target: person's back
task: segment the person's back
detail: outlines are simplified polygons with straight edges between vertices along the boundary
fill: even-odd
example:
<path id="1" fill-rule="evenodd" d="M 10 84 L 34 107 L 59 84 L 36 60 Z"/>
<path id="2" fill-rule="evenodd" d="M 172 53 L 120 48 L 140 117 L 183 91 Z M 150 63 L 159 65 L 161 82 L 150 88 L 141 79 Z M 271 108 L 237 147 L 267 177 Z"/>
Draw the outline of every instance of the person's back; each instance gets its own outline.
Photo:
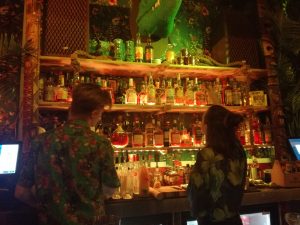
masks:
<path id="1" fill-rule="evenodd" d="M 82 85 L 74 94 L 75 99 L 71 107 L 71 112 L 70 119 L 62 126 L 54 130 L 45 133 L 41 135 L 32 142 L 31 151 L 31 157 L 26 161 L 21 173 L 16 192 L 16 196 L 21 198 L 25 188 L 35 187 L 35 195 L 40 224 L 54 225 L 67 224 L 73 225 L 82 224 L 94 224 L 98 221 L 105 215 L 104 209 L 105 189 L 108 187 L 112 189 L 119 187 L 120 183 L 114 167 L 113 150 L 109 141 L 105 138 L 97 134 L 90 129 L 99 119 L 105 103 L 107 95 L 99 91 L 98 87 L 93 85 Z M 73 109 L 80 104 L 84 109 Z M 88 100 L 90 103 L 81 103 Z M 86 98 L 81 96 L 86 94 Z M 98 94 L 100 99 L 96 99 Z M 95 93 L 96 97 L 92 97 Z M 105 98 L 101 98 L 102 94 Z"/>
<path id="2" fill-rule="evenodd" d="M 226 109 L 220 106 L 212 106 L 208 111 L 204 117 L 204 129 L 207 137 L 206 147 L 198 152 L 197 159 L 195 164 L 191 172 L 188 188 L 188 195 L 191 206 L 192 215 L 197 218 L 199 225 L 208 225 L 212 224 L 219 225 L 243 225 L 239 216 L 239 211 L 243 195 L 247 164 L 245 153 L 241 144 L 235 136 L 235 131 L 236 127 L 242 120 L 241 116 L 230 112 Z"/>

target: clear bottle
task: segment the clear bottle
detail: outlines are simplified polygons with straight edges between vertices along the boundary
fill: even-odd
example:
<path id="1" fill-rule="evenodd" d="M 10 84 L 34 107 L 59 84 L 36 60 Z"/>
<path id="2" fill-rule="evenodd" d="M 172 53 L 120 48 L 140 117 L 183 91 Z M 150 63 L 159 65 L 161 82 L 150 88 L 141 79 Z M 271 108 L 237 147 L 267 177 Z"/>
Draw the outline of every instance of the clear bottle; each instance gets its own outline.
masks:
<path id="1" fill-rule="evenodd" d="M 139 174 L 139 192 L 140 196 L 148 196 L 149 194 L 150 181 L 149 176 L 146 160 L 145 162 L 144 154 L 142 157 L 142 161 Z"/>
<path id="2" fill-rule="evenodd" d="M 222 85 L 220 81 L 220 78 L 216 78 L 215 83 L 215 89 L 214 87 L 216 98 L 216 104 L 222 104 Z"/>
<path id="3" fill-rule="evenodd" d="M 154 47 L 152 45 L 151 35 L 148 35 L 147 39 L 147 43 L 145 47 L 145 62 L 150 63 L 152 63 L 154 58 Z"/>
<path id="4" fill-rule="evenodd" d="M 146 85 L 144 81 L 142 81 L 141 85 L 141 89 L 139 93 L 138 92 L 138 97 L 137 101 L 139 105 L 143 105 L 147 104 L 147 94 Z"/>
<path id="5" fill-rule="evenodd" d="M 138 62 L 143 62 L 143 57 L 144 49 L 141 43 L 141 38 L 139 33 L 138 32 L 136 36 L 135 49 L 135 61 Z"/>
<path id="6" fill-rule="evenodd" d="M 173 87 L 172 86 L 172 81 L 170 78 L 167 82 L 167 86 L 165 90 L 166 102 L 166 104 L 173 105 L 174 103 L 175 95 L 175 91 Z"/>
<path id="7" fill-rule="evenodd" d="M 147 87 L 147 104 L 150 105 L 155 105 L 156 99 L 156 92 L 155 87 L 153 83 L 153 78 L 151 73 L 149 76 L 149 81 Z"/>
<path id="8" fill-rule="evenodd" d="M 180 74 L 177 74 L 177 85 L 175 89 L 175 100 L 174 105 L 183 105 L 184 103 L 184 94 L 183 85 L 182 87 L 181 81 Z"/>
<path id="9" fill-rule="evenodd" d="M 168 39 L 168 43 L 165 55 L 166 61 L 171 64 L 174 64 L 175 60 L 175 53 L 173 44 L 171 43 L 169 37 Z"/>
<path id="10" fill-rule="evenodd" d="M 191 80 L 187 82 L 187 87 L 185 93 L 185 105 L 190 106 L 194 106 L 195 102 L 195 97 L 193 81 Z"/>
<path id="11" fill-rule="evenodd" d="M 129 78 L 129 86 L 127 90 L 126 89 L 125 104 L 137 104 L 137 93 L 133 83 L 133 78 Z"/>

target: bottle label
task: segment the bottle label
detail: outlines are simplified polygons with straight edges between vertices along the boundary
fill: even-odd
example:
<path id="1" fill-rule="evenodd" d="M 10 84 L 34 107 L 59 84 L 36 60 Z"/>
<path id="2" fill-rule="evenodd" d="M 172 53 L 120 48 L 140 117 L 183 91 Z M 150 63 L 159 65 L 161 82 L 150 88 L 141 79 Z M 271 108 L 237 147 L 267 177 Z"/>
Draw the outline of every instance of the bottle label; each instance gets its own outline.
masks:
<path id="1" fill-rule="evenodd" d="M 156 101 L 156 100 L 155 96 L 156 98 L 155 94 L 156 95 L 154 87 L 153 89 L 148 89 L 148 94 L 147 99 L 148 97 L 147 102 L 150 103 L 155 103 Z"/>
<path id="2" fill-rule="evenodd" d="M 171 145 L 174 146 L 179 146 L 181 142 L 181 137 L 179 133 L 171 133 Z"/>
<path id="3" fill-rule="evenodd" d="M 138 60 L 143 60 L 143 47 L 141 46 L 136 46 L 135 49 L 135 59 Z"/>
<path id="4" fill-rule="evenodd" d="M 161 134 L 154 134 L 154 145 L 157 146 L 163 146 L 164 138 L 163 134 L 159 133 Z"/>
<path id="5" fill-rule="evenodd" d="M 140 146 L 138 147 L 143 146 L 144 140 L 143 135 L 141 134 L 134 134 L 133 136 L 133 140 L 132 145 L 135 146 Z"/>

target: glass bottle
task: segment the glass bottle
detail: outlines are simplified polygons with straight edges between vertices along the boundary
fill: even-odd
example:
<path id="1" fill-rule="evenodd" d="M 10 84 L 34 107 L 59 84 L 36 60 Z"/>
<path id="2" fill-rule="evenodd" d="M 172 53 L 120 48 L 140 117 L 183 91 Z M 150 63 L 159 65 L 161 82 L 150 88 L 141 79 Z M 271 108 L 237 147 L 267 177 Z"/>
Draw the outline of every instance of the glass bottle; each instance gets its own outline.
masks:
<path id="1" fill-rule="evenodd" d="M 147 39 L 147 43 L 145 47 L 145 62 L 150 63 L 152 63 L 154 58 L 154 49 L 152 45 L 151 35 L 148 35 Z"/>
<path id="2" fill-rule="evenodd" d="M 155 105 L 156 100 L 155 96 L 156 92 L 155 87 L 153 83 L 153 81 L 152 74 L 149 75 L 149 80 L 147 88 L 147 104 L 150 105 Z"/>
<path id="3" fill-rule="evenodd" d="M 172 86 L 172 81 L 170 78 L 167 82 L 167 86 L 165 90 L 166 102 L 166 104 L 173 105 L 174 103 L 175 95 L 175 91 L 173 87 Z"/>
<path id="4" fill-rule="evenodd" d="M 204 84 L 202 84 L 202 82 L 197 80 L 197 78 L 195 78 L 195 82 L 197 82 L 196 85 L 195 97 L 195 101 L 197 106 L 206 106 L 207 104 L 207 97 L 206 90 Z"/>
<path id="5" fill-rule="evenodd" d="M 141 40 L 140 33 L 137 33 L 135 45 L 135 61 L 138 62 L 143 62 L 143 51 L 144 51 L 143 47 L 141 43 Z"/>
<path id="6" fill-rule="evenodd" d="M 216 96 L 216 104 L 222 104 L 222 85 L 220 81 L 220 78 L 216 78 L 214 88 Z"/>
<path id="7" fill-rule="evenodd" d="M 174 105 L 183 105 L 184 103 L 184 92 L 183 88 L 181 84 L 181 81 L 180 74 L 177 74 L 177 85 L 175 89 L 175 100 Z"/>
<path id="8" fill-rule="evenodd" d="M 148 116 L 147 122 L 145 126 L 145 147 L 150 147 L 154 145 L 154 135 L 155 123 L 153 118 L 149 117 Z"/>
<path id="9" fill-rule="evenodd" d="M 145 162 L 144 154 L 142 157 L 142 161 L 139 174 L 139 192 L 140 196 L 148 196 L 149 192 L 150 182 L 148 170 L 146 160 Z"/>
<path id="10" fill-rule="evenodd" d="M 135 118 L 134 123 L 132 134 L 132 147 L 143 147 L 144 145 L 144 133 L 141 128 L 139 119 L 137 118 Z"/>
<path id="11" fill-rule="evenodd" d="M 134 86 L 133 82 L 133 78 L 129 78 L 129 86 L 127 90 L 126 89 L 125 104 L 137 104 L 137 93 Z"/>
<path id="12" fill-rule="evenodd" d="M 113 90 L 111 87 L 108 87 L 108 81 L 106 79 L 102 79 L 101 91 L 102 90 L 107 91 L 110 95 L 112 100 L 112 104 L 116 103 L 115 102 Z"/>
<path id="13" fill-rule="evenodd" d="M 224 89 L 224 97 L 225 105 L 227 106 L 231 106 L 233 104 L 232 93 L 231 80 L 227 80 L 226 85 Z"/>
<path id="14" fill-rule="evenodd" d="M 173 127 L 170 131 L 170 145 L 173 147 L 179 147 L 181 144 L 181 134 L 179 130 L 178 129 L 177 124 L 177 120 L 175 120 L 177 119 L 173 120 Z"/>
<path id="15" fill-rule="evenodd" d="M 147 94 L 146 85 L 144 81 L 142 81 L 141 85 L 141 89 L 139 93 L 138 92 L 138 97 L 137 101 L 139 105 L 143 105 L 147 104 Z"/>
<path id="16" fill-rule="evenodd" d="M 168 37 L 168 42 L 167 49 L 165 55 L 166 61 L 171 64 L 173 64 L 175 60 L 175 53 L 173 44 L 171 43 L 169 38 Z"/>
<path id="17" fill-rule="evenodd" d="M 202 126 L 201 122 L 197 116 L 195 123 L 192 126 L 192 134 L 194 145 L 195 146 L 201 146 L 203 138 Z"/>
<path id="18" fill-rule="evenodd" d="M 154 147 L 159 148 L 164 146 L 164 134 L 161 128 L 161 124 L 159 120 L 157 120 L 154 132 Z"/>
<path id="19" fill-rule="evenodd" d="M 187 82 L 187 87 L 185 93 L 185 105 L 190 106 L 194 106 L 195 100 L 194 98 L 195 96 L 193 84 L 193 81 L 192 80 Z"/>
<path id="20" fill-rule="evenodd" d="M 123 129 L 121 124 L 117 124 L 117 126 L 116 130 L 112 133 L 111 138 L 111 144 L 116 148 L 123 148 L 127 146 L 128 144 L 129 139 L 128 135 Z"/>

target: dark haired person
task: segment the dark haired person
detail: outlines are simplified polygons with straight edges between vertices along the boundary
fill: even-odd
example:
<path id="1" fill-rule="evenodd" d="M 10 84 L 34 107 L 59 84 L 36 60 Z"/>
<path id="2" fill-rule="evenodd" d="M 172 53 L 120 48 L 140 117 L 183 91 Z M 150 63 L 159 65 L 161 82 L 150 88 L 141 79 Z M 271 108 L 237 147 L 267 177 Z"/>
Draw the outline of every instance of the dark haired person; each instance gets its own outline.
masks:
<path id="1" fill-rule="evenodd" d="M 101 90 L 97 85 L 91 84 L 80 84 L 73 89 L 73 100 L 71 104 L 68 121 L 62 126 L 47 132 L 40 135 L 32 142 L 30 158 L 24 163 L 15 192 L 15 196 L 19 199 L 37 208 L 39 221 L 40 224 L 52 225 L 69 224 L 75 225 L 80 224 L 90 225 L 98 223 L 105 214 L 104 207 L 104 201 L 106 197 L 111 196 L 120 183 L 115 169 L 113 157 L 113 150 L 110 142 L 104 137 L 98 135 L 90 129 L 98 122 L 105 107 L 110 107 L 112 103 L 110 96 L 107 92 Z"/>
<path id="2" fill-rule="evenodd" d="M 247 166 L 246 156 L 243 147 L 236 135 L 236 130 L 243 120 L 243 116 L 232 112 L 221 106 L 217 105 L 212 105 L 203 116 L 203 129 L 206 136 L 206 146 L 198 152 L 196 162 L 192 170 L 188 187 L 188 197 L 190 202 L 192 215 L 197 219 L 199 225 L 243 225 L 239 215 L 239 211 L 243 195 Z"/>

